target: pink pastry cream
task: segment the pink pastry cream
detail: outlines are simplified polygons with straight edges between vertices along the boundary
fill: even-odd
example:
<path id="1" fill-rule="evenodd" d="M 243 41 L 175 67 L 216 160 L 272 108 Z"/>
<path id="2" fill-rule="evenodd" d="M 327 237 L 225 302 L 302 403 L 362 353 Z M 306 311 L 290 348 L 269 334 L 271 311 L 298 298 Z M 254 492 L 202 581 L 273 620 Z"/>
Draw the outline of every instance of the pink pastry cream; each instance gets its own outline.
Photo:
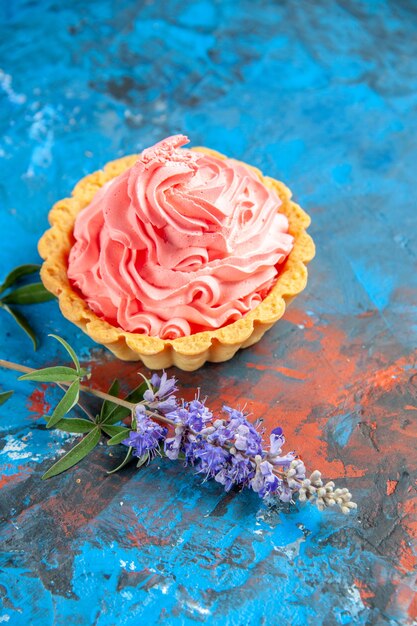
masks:
<path id="1" fill-rule="evenodd" d="M 278 276 L 279 268 L 292 249 L 294 239 L 288 233 L 288 219 L 278 211 L 281 203 L 276 194 L 261 182 L 254 171 L 237 161 L 219 158 L 180 147 L 189 142 L 185 136 L 179 135 L 168 138 L 143 152 L 133 166 L 112 180 L 96 193 L 91 203 L 78 214 L 74 229 L 75 242 L 69 255 L 68 274 L 70 280 L 97 316 L 126 331 L 173 339 L 206 330 L 213 330 L 238 320 L 263 300 Z"/>

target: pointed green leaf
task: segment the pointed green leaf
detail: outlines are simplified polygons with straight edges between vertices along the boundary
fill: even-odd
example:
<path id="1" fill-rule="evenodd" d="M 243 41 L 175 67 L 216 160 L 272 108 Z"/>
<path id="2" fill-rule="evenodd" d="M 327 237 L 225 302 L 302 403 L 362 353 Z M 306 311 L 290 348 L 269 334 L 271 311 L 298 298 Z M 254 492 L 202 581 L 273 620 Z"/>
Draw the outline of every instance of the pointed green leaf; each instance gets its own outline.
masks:
<path id="1" fill-rule="evenodd" d="M 128 417 L 131 413 L 130 409 L 120 406 L 115 407 L 106 419 L 105 424 L 114 424 Z M 124 400 L 134 403 L 139 403 L 143 399 L 143 395 L 148 388 L 147 384 L 142 382 L 139 386 L 132 390 Z"/>
<path id="2" fill-rule="evenodd" d="M 62 419 L 55 424 L 55 428 L 62 431 L 72 433 L 86 433 L 91 431 L 95 427 L 94 423 L 86 419 L 80 418 L 70 418 L 66 419 Z"/>
<path id="3" fill-rule="evenodd" d="M 127 417 L 131 415 L 131 411 L 129 409 L 119 405 L 116 405 L 111 411 L 103 424 L 113 425 L 114 424 L 121 421 Z"/>
<path id="4" fill-rule="evenodd" d="M 54 410 L 52 415 L 49 419 L 47 423 L 47 427 L 48 429 L 52 427 L 64 417 L 74 406 L 78 402 L 79 396 L 80 383 L 78 379 L 73 382 L 67 390 L 62 398 Z"/>
<path id="5" fill-rule="evenodd" d="M 6 277 L 4 281 L 0 286 L 0 294 L 7 289 L 12 285 L 19 279 L 26 275 L 38 272 L 41 266 L 38 264 L 26 264 L 17 267 L 12 270 Z"/>
<path id="6" fill-rule="evenodd" d="M 37 348 L 37 339 L 33 330 L 26 318 L 20 313 L 12 309 L 6 304 L 2 304 L 1 308 L 10 314 L 16 322 L 24 331 L 28 335 L 32 341 L 34 349 L 35 351 Z"/>
<path id="7" fill-rule="evenodd" d="M 107 441 L 107 445 L 112 446 L 112 445 L 116 445 L 120 443 L 125 439 L 127 439 L 130 431 L 130 429 L 125 428 L 121 431 L 113 436 Z"/>
<path id="8" fill-rule="evenodd" d="M 111 413 L 118 405 L 107 400 L 105 400 L 102 405 L 99 417 L 98 419 L 98 423 L 105 423 L 107 418 Z M 117 397 L 120 389 L 119 381 L 116 378 L 112 383 L 107 393 L 110 395 Z"/>
<path id="9" fill-rule="evenodd" d="M 45 289 L 42 283 L 32 283 L 18 288 L 10 292 L 4 297 L 2 299 L 3 303 L 10 304 L 25 305 L 46 302 L 55 298 L 55 296 Z"/>
<path id="10" fill-rule="evenodd" d="M 113 437 L 118 434 L 122 432 L 126 433 L 125 437 L 127 437 L 130 431 L 130 429 L 126 427 L 120 426 L 107 425 L 101 424 L 102 429 L 109 437 Z"/>
<path id="11" fill-rule="evenodd" d="M 56 366 L 54 367 L 49 367 L 37 370 L 33 372 L 20 376 L 18 380 L 27 380 L 39 382 L 72 382 L 79 379 L 75 369 L 64 366 Z"/>
<path id="12" fill-rule="evenodd" d="M 125 400 L 133 403 L 137 403 L 141 401 L 146 390 L 148 389 L 148 386 L 145 381 L 135 388 L 126 396 Z"/>
<path id="13" fill-rule="evenodd" d="M 78 358 L 74 350 L 68 343 L 68 342 L 59 336 L 54 334 L 50 334 L 47 336 L 50 336 L 54 338 L 61 343 L 68 353 L 76 366 L 77 372 L 80 372 L 80 363 Z"/>
<path id="14" fill-rule="evenodd" d="M 1 392 L 0 395 L 0 405 L 4 404 L 9 398 L 13 395 L 14 391 L 9 391 L 5 392 Z"/>
<path id="15" fill-rule="evenodd" d="M 145 453 L 145 454 L 141 456 L 138 460 L 136 467 L 139 468 L 149 461 L 149 453 Z"/>
<path id="16" fill-rule="evenodd" d="M 42 477 L 43 480 L 53 477 L 67 470 L 72 467 L 81 460 L 86 457 L 89 452 L 97 445 L 100 439 L 100 430 L 96 426 L 92 431 L 87 434 L 84 438 L 67 453 L 52 466 Z"/>
<path id="17" fill-rule="evenodd" d="M 119 464 L 115 469 L 108 471 L 107 470 L 107 474 L 111 474 L 115 473 L 129 463 L 133 456 L 133 448 L 129 447 L 126 455 L 124 459 L 121 464 Z"/>

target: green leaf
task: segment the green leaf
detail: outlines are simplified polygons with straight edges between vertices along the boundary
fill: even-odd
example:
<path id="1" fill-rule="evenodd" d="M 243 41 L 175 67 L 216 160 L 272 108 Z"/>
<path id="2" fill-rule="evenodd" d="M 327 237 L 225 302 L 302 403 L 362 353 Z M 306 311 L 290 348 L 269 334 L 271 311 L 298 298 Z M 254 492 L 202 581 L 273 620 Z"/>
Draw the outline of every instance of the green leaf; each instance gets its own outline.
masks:
<path id="1" fill-rule="evenodd" d="M 95 427 L 94 423 L 88 420 L 80 418 L 71 418 L 67 419 L 62 419 L 55 424 L 55 428 L 65 432 L 74 433 L 86 433 L 90 431 Z"/>
<path id="2" fill-rule="evenodd" d="M 131 410 L 122 406 L 118 406 L 114 408 L 106 419 L 105 424 L 114 424 L 126 418 L 131 415 Z M 139 386 L 132 390 L 124 400 L 134 403 L 139 403 L 143 398 L 143 394 L 148 388 L 147 384 L 142 382 Z"/>
<path id="3" fill-rule="evenodd" d="M 107 419 L 111 413 L 118 405 L 107 400 L 105 400 L 102 405 L 101 409 L 100 414 L 97 421 L 99 423 L 105 423 Z M 117 397 L 120 389 L 119 381 L 116 378 L 112 383 L 107 393 L 110 395 Z"/>
<path id="4" fill-rule="evenodd" d="M 109 437 L 113 437 L 118 434 L 122 432 L 126 433 L 127 438 L 129 431 L 130 433 L 130 429 L 126 427 L 120 426 L 107 425 L 101 424 L 102 429 Z"/>
<path id="5" fill-rule="evenodd" d="M 129 447 L 126 455 L 124 459 L 121 464 L 118 465 L 115 469 L 108 471 L 107 470 L 107 474 L 112 474 L 118 471 L 122 468 L 129 463 L 132 458 L 133 454 L 133 448 Z"/>
<path id="6" fill-rule="evenodd" d="M 107 445 L 112 446 L 112 445 L 116 445 L 120 443 L 129 436 L 130 429 L 124 428 L 123 427 L 123 431 L 121 431 L 113 436 L 107 441 Z"/>
<path id="7" fill-rule="evenodd" d="M 59 336 L 54 334 L 47 335 L 54 338 L 61 343 L 68 353 L 76 366 L 77 372 L 80 372 L 80 363 L 78 358 L 74 350 L 68 343 L 68 342 Z M 83 370 L 84 372 L 87 370 Z"/>
<path id="8" fill-rule="evenodd" d="M 6 304 L 1 304 L 1 308 L 10 314 L 14 319 L 19 326 L 23 329 L 25 333 L 29 336 L 33 343 L 34 350 L 36 350 L 38 345 L 36 336 L 32 328 L 26 318 L 20 313 L 12 309 Z"/>
<path id="9" fill-rule="evenodd" d="M 64 366 L 57 366 L 53 367 L 49 367 L 37 370 L 33 372 L 20 376 L 18 380 L 29 380 L 39 382 L 72 382 L 79 379 L 78 378 L 77 372 L 72 368 Z"/>
<path id="10" fill-rule="evenodd" d="M 64 417 L 74 406 L 78 402 L 79 396 L 80 383 L 78 379 L 75 379 L 67 390 L 62 398 L 54 410 L 52 415 L 49 419 L 47 423 L 47 427 L 48 429 L 52 427 Z"/>
<path id="11" fill-rule="evenodd" d="M 1 392 L 0 395 L 0 406 L 3 404 L 13 395 L 14 391 L 12 390 L 13 391 Z"/>
<path id="12" fill-rule="evenodd" d="M 137 403 L 141 401 L 145 392 L 148 388 L 148 385 L 144 381 L 129 393 L 125 400 L 133 403 Z"/>
<path id="13" fill-rule="evenodd" d="M 9 293 L 4 297 L 2 299 L 3 303 L 10 304 L 25 305 L 51 301 L 55 296 L 45 289 L 42 283 L 35 283 L 22 286 Z"/>
<path id="14" fill-rule="evenodd" d="M 89 452 L 91 452 L 98 443 L 100 439 L 100 429 L 96 427 L 84 437 L 84 438 L 67 453 L 52 466 L 42 477 L 43 480 L 53 477 L 71 468 L 81 460 L 86 457 Z"/>
<path id="15" fill-rule="evenodd" d="M 145 453 L 145 454 L 141 456 L 138 460 L 136 467 L 139 468 L 149 461 L 149 453 Z"/>
<path id="16" fill-rule="evenodd" d="M 117 406 L 111 411 L 109 415 L 103 423 L 111 425 L 121 421 L 127 417 L 131 415 L 131 411 L 129 409 L 119 405 L 115 405 Z"/>
<path id="17" fill-rule="evenodd" d="M 26 275 L 32 274 L 38 271 L 42 267 L 38 264 L 27 264 L 16 267 L 12 270 L 6 277 L 4 281 L 0 286 L 0 294 L 7 289 L 19 279 Z"/>

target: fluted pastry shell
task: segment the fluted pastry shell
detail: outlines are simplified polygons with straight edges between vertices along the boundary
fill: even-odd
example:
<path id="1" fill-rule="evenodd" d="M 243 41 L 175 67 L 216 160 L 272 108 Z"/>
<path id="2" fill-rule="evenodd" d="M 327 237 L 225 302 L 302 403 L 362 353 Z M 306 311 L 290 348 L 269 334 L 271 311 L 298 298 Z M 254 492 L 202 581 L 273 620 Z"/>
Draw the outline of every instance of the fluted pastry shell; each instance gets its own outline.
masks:
<path id="1" fill-rule="evenodd" d="M 79 327 L 96 342 L 105 346 L 120 359 L 128 361 L 140 360 L 150 369 L 162 369 L 174 365 L 183 370 L 190 371 L 196 370 L 206 362 L 222 362 L 231 359 L 238 349 L 250 346 L 257 342 L 274 323 L 282 317 L 289 302 L 306 287 L 307 279 L 307 263 L 314 257 L 315 249 L 313 241 L 306 231 L 311 219 L 300 207 L 291 200 L 292 193 L 282 182 L 263 175 L 259 170 L 251 166 L 264 184 L 275 191 L 281 200 L 280 212 L 287 216 L 289 223 L 289 232 L 294 238 L 294 247 L 285 262 L 273 287 L 265 299 L 254 309 L 235 322 L 215 330 L 199 332 L 188 336 L 170 340 L 125 331 L 112 325 L 98 317 L 72 287 L 67 276 L 68 255 L 74 242 L 73 229 L 77 214 L 91 202 L 96 192 L 106 183 L 133 165 L 137 159 L 138 155 L 131 155 L 107 163 L 104 168 L 81 179 L 74 188 L 71 198 L 64 198 L 55 204 L 49 214 L 50 229 L 41 237 L 38 247 L 40 255 L 44 260 L 41 271 L 41 278 L 46 288 L 58 298 L 61 311 L 64 316 Z M 227 158 L 217 152 L 201 147 L 192 149 L 223 159 Z"/>

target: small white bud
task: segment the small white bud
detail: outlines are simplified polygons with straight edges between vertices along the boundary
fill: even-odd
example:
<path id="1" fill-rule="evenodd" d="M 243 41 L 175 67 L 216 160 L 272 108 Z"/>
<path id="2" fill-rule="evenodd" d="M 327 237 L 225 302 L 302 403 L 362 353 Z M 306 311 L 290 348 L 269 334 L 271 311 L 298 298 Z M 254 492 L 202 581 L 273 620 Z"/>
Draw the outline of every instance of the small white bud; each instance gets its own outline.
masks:
<path id="1" fill-rule="evenodd" d="M 357 509 L 357 504 L 354 502 L 347 502 L 345 506 L 350 509 Z"/>
<path id="2" fill-rule="evenodd" d="M 306 493 L 303 489 L 300 489 L 299 494 L 299 501 L 303 502 L 307 500 Z"/>
<path id="3" fill-rule="evenodd" d="M 322 479 L 321 478 L 321 472 L 317 470 L 313 471 L 310 477 L 311 482 L 314 483 L 318 480 Z"/>

